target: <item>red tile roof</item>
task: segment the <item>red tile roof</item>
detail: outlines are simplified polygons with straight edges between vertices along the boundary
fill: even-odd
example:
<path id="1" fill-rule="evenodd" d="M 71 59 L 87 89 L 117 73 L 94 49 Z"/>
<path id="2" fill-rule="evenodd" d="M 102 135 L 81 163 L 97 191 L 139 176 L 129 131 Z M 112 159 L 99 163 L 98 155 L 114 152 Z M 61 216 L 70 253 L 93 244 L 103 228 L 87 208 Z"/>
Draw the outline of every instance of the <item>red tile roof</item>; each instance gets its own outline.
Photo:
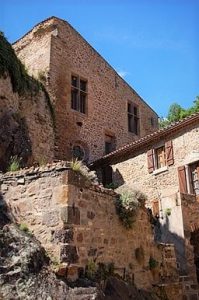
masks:
<path id="1" fill-rule="evenodd" d="M 120 148 L 104 156 L 103 157 L 92 162 L 89 166 L 92 169 L 105 165 L 109 165 L 117 163 L 125 160 L 136 155 L 137 151 L 143 150 L 148 146 L 162 139 L 177 133 L 183 129 L 188 127 L 194 124 L 198 124 L 199 126 L 199 112 L 198 112 L 181 120 L 171 124 L 165 128 L 160 129 L 135 141 Z"/>

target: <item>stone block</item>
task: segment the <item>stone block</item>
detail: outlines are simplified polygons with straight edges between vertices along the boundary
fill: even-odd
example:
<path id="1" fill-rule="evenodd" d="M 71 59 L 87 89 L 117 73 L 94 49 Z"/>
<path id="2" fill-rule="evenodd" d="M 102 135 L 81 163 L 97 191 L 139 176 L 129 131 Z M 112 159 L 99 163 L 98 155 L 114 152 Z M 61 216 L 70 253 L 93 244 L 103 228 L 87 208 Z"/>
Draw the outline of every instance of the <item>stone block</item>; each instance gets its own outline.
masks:
<path id="1" fill-rule="evenodd" d="M 53 211 L 45 212 L 43 216 L 42 223 L 44 225 L 49 226 L 47 227 L 52 227 L 58 225 L 59 223 L 59 215 L 58 211 L 54 210 L 56 211 Z"/>
<path id="2" fill-rule="evenodd" d="M 62 220 L 64 224 L 72 224 L 79 225 L 80 223 L 80 212 L 79 208 L 78 208 L 74 206 L 66 206 L 61 208 L 61 220 Z"/>
<path id="3" fill-rule="evenodd" d="M 73 263 L 77 263 L 78 261 L 78 257 L 79 259 L 77 252 L 76 246 L 72 245 L 62 245 L 60 248 L 60 261 L 62 262 Z"/>
<path id="4" fill-rule="evenodd" d="M 68 243 L 72 241 L 73 241 L 73 228 L 70 228 L 66 229 L 59 229 L 52 231 L 52 236 L 51 241 L 56 243 L 59 242 L 64 243 Z"/>

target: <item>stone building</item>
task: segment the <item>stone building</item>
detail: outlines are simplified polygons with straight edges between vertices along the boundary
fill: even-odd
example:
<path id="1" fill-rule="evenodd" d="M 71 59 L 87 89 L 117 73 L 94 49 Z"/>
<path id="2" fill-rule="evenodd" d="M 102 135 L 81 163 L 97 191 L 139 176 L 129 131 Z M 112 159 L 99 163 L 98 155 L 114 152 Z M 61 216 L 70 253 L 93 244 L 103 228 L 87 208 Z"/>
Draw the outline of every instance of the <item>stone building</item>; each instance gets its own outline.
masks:
<path id="1" fill-rule="evenodd" d="M 103 179 L 105 184 L 112 182 L 119 185 L 124 185 L 138 189 L 145 193 L 148 198 L 147 206 L 151 208 L 157 221 L 156 232 L 156 239 L 166 243 L 174 243 L 178 262 L 178 267 L 181 274 L 189 274 L 194 275 L 196 269 L 199 281 L 199 245 L 198 241 L 199 223 L 198 219 L 199 211 L 199 113 L 195 114 L 169 126 L 165 129 L 161 129 L 121 148 L 107 155 L 91 164 L 92 168 L 105 170 L 101 174 L 106 175 Z"/>
<path id="2" fill-rule="evenodd" d="M 72 156 L 77 156 L 86 161 L 91 161 L 100 157 L 109 152 L 150 133 L 157 129 L 158 124 L 157 119 L 157 115 L 147 104 L 117 73 L 100 55 L 99 53 L 90 46 L 72 26 L 65 21 L 55 17 L 51 17 L 35 26 L 33 29 L 13 44 L 16 54 L 25 65 L 29 73 L 43 81 L 51 97 L 54 107 L 56 121 L 55 144 L 55 157 L 59 159 L 71 159 Z"/>

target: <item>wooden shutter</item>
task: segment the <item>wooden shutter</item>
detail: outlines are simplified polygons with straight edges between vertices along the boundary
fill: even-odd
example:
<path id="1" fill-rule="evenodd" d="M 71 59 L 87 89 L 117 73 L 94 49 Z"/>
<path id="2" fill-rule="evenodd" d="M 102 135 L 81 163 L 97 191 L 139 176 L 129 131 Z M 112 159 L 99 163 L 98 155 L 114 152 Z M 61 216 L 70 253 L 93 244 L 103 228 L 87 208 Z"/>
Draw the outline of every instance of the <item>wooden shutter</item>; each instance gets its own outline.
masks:
<path id="1" fill-rule="evenodd" d="M 152 210 L 153 216 L 159 216 L 159 200 L 154 200 L 152 203 Z"/>
<path id="2" fill-rule="evenodd" d="M 151 173 L 154 171 L 154 160 L 153 149 L 152 149 L 148 151 L 147 154 L 148 169 L 148 172 Z"/>
<path id="3" fill-rule="evenodd" d="M 187 190 L 187 184 L 186 177 L 185 166 L 182 166 L 178 168 L 178 172 L 179 184 L 179 189 L 180 193 L 185 193 L 185 195 L 188 191 Z"/>
<path id="4" fill-rule="evenodd" d="M 171 139 L 170 141 L 166 142 L 165 145 L 166 159 L 168 167 L 169 166 L 174 164 L 173 148 L 172 141 Z"/>

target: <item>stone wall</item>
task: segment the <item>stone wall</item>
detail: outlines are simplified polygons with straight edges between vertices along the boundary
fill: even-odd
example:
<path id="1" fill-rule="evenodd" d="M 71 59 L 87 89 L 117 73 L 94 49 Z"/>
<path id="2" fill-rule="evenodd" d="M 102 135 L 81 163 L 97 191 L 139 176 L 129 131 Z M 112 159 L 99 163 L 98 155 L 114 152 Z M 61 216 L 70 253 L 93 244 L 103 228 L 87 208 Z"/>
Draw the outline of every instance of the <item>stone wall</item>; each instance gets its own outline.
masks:
<path id="1" fill-rule="evenodd" d="M 26 224 L 31 232 L 39 239 L 47 251 L 55 258 L 59 261 L 59 274 L 66 274 L 66 269 L 69 278 L 74 279 L 81 268 L 85 268 L 90 262 L 100 263 L 114 263 L 115 267 L 115 271 L 125 278 L 131 278 L 138 287 L 146 289 L 151 287 L 151 283 L 155 283 L 168 279 L 177 280 L 176 263 L 174 249 L 172 245 L 156 245 L 154 241 L 153 230 L 146 209 L 140 209 L 137 219 L 132 229 L 128 230 L 124 228 L 116 213 L 114 204 L 115 194 L 112 190 L 105 189 L 97 185 L 90 185 L 87 180 L 78 173 L 73 172 L 69 170 L 66 164 L 61 162 L 56 164 L 47 166 L 42 168 L 34 168 L 14 173 L 7 173 L 1 176 L 1 205 L 7 206 L 11 216 L 18 223 Z M 158 268 L 152 271 L 149 268 L 149 260 L 150 256 L 158 261 Z M 142 246 L 144 253 L 141 260 L 135 258 L 135 251 Z"/>
<path id="2" fill-rule="evenodd" d="M 85 158 L 91 161 L 104 155 L 105 151 L 105 134 L 112 136 L 115 139 L 117 148 L 138 138 L 135 134 L 128 132 L 127 107 L 127 102 L 131 101 L 139 107 L 140 127 L 140 136 L 143 136 L 153 131 L 157 128 L 157 115 L 141 98 L 91 46 L 65 21 L 55 18 L 50 18 L 35 27 L 30 33 L 14 44 L 14 48 L 17 54 L 28 67 L 31 73 L 37 76 L 39 72 L 45 73 L 47 77 L 47 87 L 55 104 L 56 120 L 56 157 L 60 159 L 70 159 L 72 154 L 72 146 L 79 143 L 84 149 L 86 153 Z M 87 80 L 88 90 L 87 109 L 87 113 L 83 114 L 71 109 L 71 75 L 77 75 Z M 151 118 L 154 118 L 154 126 L 151 125 Z"/>
<path id="3" fill-rule="evenodd" d="M 9 77 L 3 76 L 5 77 L 0 78 L 0 120 L 1 126 L 0 133 L 1 131 L 0 146 L 0 162 L 1 170 L 7 168 L 11 156 L 16 156 L 25 158 L 25 164 L 30 165 L 35 162 L 40 163 L 46 161 L 52 161 L 54 154 L 54 135 L 53 120 L 49 105 L 48 100 L 45 94 L 42 90 L 35 92 L 30 90 L 21 95 L 14 93 L 11 82 Z"/>
<path id="4" fill-rule="evenodd" d="M 184 222 L 185 213 L 183 212 L 184 208 L 181 204 L 181 197 L 179 190 L 178 167 L 189 164 L 193 162 L 199 161 L 199 143 L 198 145 L 199 135 L 198 124 L 191 127 L 184 129 L 179 133 L 174 134 L 158 142 L 155 141 L 143 149 L 136 151 L 132 154 L 132 158 L 125 160 L 112 166 L 114 182 L 119 184 L 126 184 L 126 185 L 139 190 L 147 194 L 148 198 L 148 206 L 153 208 L 153 202 L 158 200 L 159 206 L 159 219 L 161 230 L 161 237 L 164 242 L 174 243 L 177 249 L 178 255 L 179 255 L 178 260 L 180 267 L 186 268 L 185 257 Z M 174 164 L 163 169 L 157 170 L 150 174 L 148 171 L 147 158 L 147 150 L 158 147 L 172 139 L 174 155 Z M 195 220 L 197 220 L 196 214 L 194 214 Z M 167 214 L 168 208 L 171 213 Z"/>

